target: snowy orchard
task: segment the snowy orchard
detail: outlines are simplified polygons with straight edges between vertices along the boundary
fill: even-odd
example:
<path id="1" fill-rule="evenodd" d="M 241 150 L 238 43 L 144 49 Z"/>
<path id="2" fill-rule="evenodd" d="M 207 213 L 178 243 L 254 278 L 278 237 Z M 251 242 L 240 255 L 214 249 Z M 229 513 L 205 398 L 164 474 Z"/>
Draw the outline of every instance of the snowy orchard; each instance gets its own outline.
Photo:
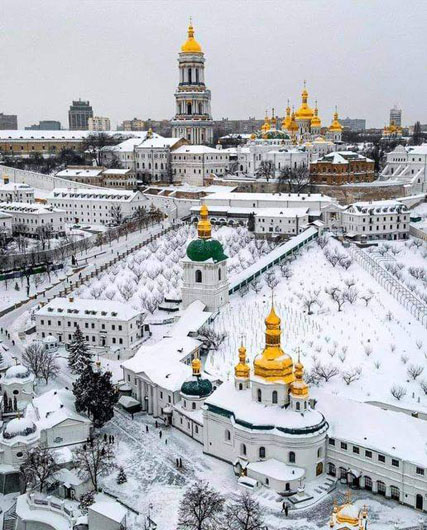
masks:
<path id="1" fill-rule="evenodd" d="M 77 291 L 78 296 L 85 298 L 114 300 L 129 303 L 136 309 L 152 314 L 165 298 L 174 299 L 181 299 L 182 269 L 180 261 L 185 255 L 188 242 L 197 237 L 196 227 L 186 225 L 153 241 L 139 251 L 129 255 L 127 259 L 111 267 L 105 273 L 101 274 L 88 285 Z M 226 253 L 229 257 L 228 264 L 229 277 L 240 272 L 254 263 L 257 259 L 270 251 L 272 247 L 265 241 L 256 241 L 248 230 L 242 227 L 235 229 L 226 227 L 213 230 L 213 237 L 219 240 L 223 245 Z"/>

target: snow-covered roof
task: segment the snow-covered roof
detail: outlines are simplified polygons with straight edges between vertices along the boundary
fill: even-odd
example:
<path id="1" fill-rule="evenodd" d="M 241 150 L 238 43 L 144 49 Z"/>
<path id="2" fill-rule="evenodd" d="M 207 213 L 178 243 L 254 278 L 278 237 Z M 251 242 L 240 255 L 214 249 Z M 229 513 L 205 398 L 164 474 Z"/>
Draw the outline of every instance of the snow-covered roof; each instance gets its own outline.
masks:
<path id="1" fill-rule="evenodd" d="M 128 131 L 124 132 L 120 131 L 101 131 L 103 132 L 84 130 L 54 130 L 50 131 L 46 130 L 0 130 L 0 140 L 52 140 L 81 140 L 89 136 L 101 134 L 111 136 L 129 136 L 142 138 L 141 137 L 147 134 L 146 131 Z"/>
<path id="2" fill-rule="evenodd" d="M 275 217 L 279 218 L 284 217 L 302 217 L 308 215 L 309 209 L 307 208 L 260 208 L 255 210 L 255 217 Z"/>
<path id="3" fill-rule="evenodd" d="M 315 164 L 321 162 L 326 162 L 334 164 L 347 164 L 351 161 L 355 161 L 356 160 L 361 161 L 372 162 L 374 161 L 358 153 L 351 151 L 339 151 L 335 152 L 332 152 L 325 155 L 321 158 L 312 163 Z"/>
<path id="4" fill-rule="evenodd" d="M 13 219 L 13 215 L 9 214 L 5 212 L 0 211 L 0 219 Z"/>
<path id="5" fill-rule="evenodd" d="M 408 208 L 403 204 L 397 200 L 389 199 L 391 200 L 370 201 L 372 202 L 365 201 L 357 202 L 352 204 L 348 207 L 348 211 L 355 214 L 373 214 L 392 213 L 407 212 Z"/>
<path id="6" fill-rule="evenodd" d="M 98 501 L 88 507 L 89 515 L 90 520 L 90 512 L 94 512 L 99 514 L 106 518 L 118 523 L 122 523 L 126 516 L 127 511 L 122 505 L 115 501 Z"/>
<path id="7" fill-rule="evenodd" d="M 0 181 L 0 191 L 30 191 L 34 191 L 34 188 L 33 188 L 27 184 L 21 183 L 11 182 L 5 183 Z"/>
<path id="8" fill-rule="evenodd" d="M 93 189 L 87 188 L 56 188 L 45 197 L 49 200 L 56 199 L 91 200 L 106 200 L 125 201 L 130 202 L 136 198 L 143 197 L 141 193 L 128 190 L 123 190 L 103 188 L 97 188 Z"/>
<path id="9" fill-rule="evenodd" d="M 310 409 L 303 412 L 298 412 L 291 409 L 284 409 L 280 406 L 268 406 L 253 400 L 251 389 L 243 390 L 237 390 L 233 382 L 225 382 L 218 388 L 206 399 L 205 404 L 217 407 L 233 415 L 236 426 L 246 429 L 253 426 L 259 429 L 265 429 L 278 435 L 285 435 L 289 429 L 302 431 L 298 434 L 303 435 L 303 431 L 312 427 L 326 428 L 322 414 L 319 411 Z"/>
<path id="10" fill-rule="evenodd" d="M 130 169 L 125 169 L 117 168 L 115 169 L 108 169 L 103 171 L 103 175 L 125 175 L 132 172 L 132 170 Z"/>
<path id="11" fill-rule="evenodd" d="M 182 140 L 182 138 L 167 138 L 159 136 L 154 137 L 145 139 L 142 143 L 137 146 L 139 148 L 136 150 L 147 148 L 159 148 L 172 147 L 176 144 Z"/>
<path id="12" fill-rule="evenodd" d="M 203 145 L 183 145 L 176 149 L 173 153 L 176 154 L 187 154 L 185 153 L 194 154 L 221 154 L 222 150 L 213 148 Z"/>
<path id="13" fill-rule="evenodd" d="M 37 428 L 34 422 L 30 418 L 26 417 L 19 417 L 13 419 L 9 422 L 6 425 L 3 432 L 3 439 L 10 439 L 18 437 L 24 437 L 35 435 Z"/>
<path id="14" fill-rule="evenodd" d="M 53 478 L 55 479 L 67 487 L 73 486 L 77 486 L 86 482 L 86 480 L 79 477 L 76 471 L 67 469 L 68 468 L 63 468 L 54 473 Z"/>
<path id="15" fill-rule="evenodd" d="M 344 398 L 342 395 L 332 395 L 324 391 L 313 389 L 312 394 L 317 400 L 316 408 L 324 414 L 329 424 L 329 436 L 374 450 L 382 454 L 411 462 L 427 469 L 427 421 L 413 417 L 405 413 L 382 409 L 373 405 Z"/>
<path id="16" fill-rule="evenodd" d="M 60 213 L 65 213 L 64 210 L 57 209 L 47 205 L 43 204 L 35 203 L 13 202 L 0 202 L 0 210 L 7 212 L 22 213 L 32 214 L 37 215 L 44 215 L 57 212 Z"/>
<path id="17" fill-rule="evenodd" d="M 36 423 L 41 430 L 51 428 L 59 424 L 68 419 L 72 419 L 81 423 L 91 423 L 88 418 L 77 413 L 75 406 L 75 399 L 73 393 L 66 389 L 53 390 L 53 389 L 35 398 L 32 403 L 32 408 L 28 406 L 26 416 L 34 418 L 34 412 L 37 419 Z"/>
<path id="18" fill-rule="evenodd" d="M 136 310 L 129 304 L 115 301 L 105 300 L 100 300 L 77 298 L 69 298 L 59 297 L 53 299 L 37 311 L 36 314 L 41 316 L 64 315 L 77 317 L 114 320 L 127 321 L 139 316 L 141 312 Z"/>
<path id="19" fill-rule="evenodd" d="M 412 146 L 408 148 L 407 147 L 408 153 L 408 154 L 415 155 L 427 155 L 427 143 L 424 143 L 424 144 L 417 146 Z"/>
<path id="20" fill-rule="evenodd" d="M 181 336 L 185 337 L 191 333 L 197 333 L 200 329 L 209 319 L 213 313 L 205 311 L 206 306 L 200 300 L 195 300 L 184 310 L 181 313 L 179 320 L 173 326 L 168 334 L 170 336 Z"/>
<path id="21" fill-rule="evenodd" d="M 63 178 L 70 177 L 97 177 L 101 175 L 103 171 L 103 168 L 89 168 L 91 169 L 83 168 L 72 168 L 70 169 L 68 168 L 59 172 L 54 176 Z"/>
<path id="22" fill-rule="evenodd" d="M 28 368 L 22 365 L 15 365 L 10 367 L 6 370 L 4 378 L 10 384 L 14 382 L 19 382 L 21 383 L 25 381 L 29 381 L 34 379 L 34 375 L 30 371 Z"/>
<path id="23" fill-rule="evenodd" d="M 317 193 L 305 194 L 307 193 L 246 193 L 241 193 L 226 191 L 221 191 L 206 197 L 206 203 L 209 207 L 210 204 L 215 205 L 215 201 L 222 201 L 226 200 L 231 201 L 270 201 L 274 202 L 285 201 L 327 202 L 328 203 L 332 201 L 331 197 Z"/>
<path id="24" fill-rule="evenodd" d="M 276 459 L 267 459 L 267 460 L 249 463 L 246 469 L 256 472 L 276 480 L 285 481 L 298 480 L 304 477 L 305 471 L 303 468 L 289 465 Z"/>

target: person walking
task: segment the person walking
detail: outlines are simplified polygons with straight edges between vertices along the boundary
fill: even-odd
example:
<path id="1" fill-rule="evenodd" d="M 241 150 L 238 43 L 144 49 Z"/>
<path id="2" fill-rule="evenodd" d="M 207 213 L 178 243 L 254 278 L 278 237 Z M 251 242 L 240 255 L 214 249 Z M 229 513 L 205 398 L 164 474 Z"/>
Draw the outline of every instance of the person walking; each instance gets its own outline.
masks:
<path id="1" fill-rule="evenodd" d="M 289 506 L 287 502 L 285 505 L 285 516 L 288 517 L 289 510 Z"/>
<path id="2" fill-rule="evenodd" d="M 159 437 L 161 440 L 162 436 L 162 432 L 160 429 L 159 433 Z"/>

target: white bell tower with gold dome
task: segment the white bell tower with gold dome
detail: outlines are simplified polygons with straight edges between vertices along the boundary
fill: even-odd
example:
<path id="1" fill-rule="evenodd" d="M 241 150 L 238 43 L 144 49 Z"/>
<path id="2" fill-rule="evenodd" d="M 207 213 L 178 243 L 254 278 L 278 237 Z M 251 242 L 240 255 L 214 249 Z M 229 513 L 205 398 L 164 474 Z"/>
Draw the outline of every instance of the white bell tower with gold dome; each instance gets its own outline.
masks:
<path id="1" fill-rule="evenodd" d="M 175 92 L 176 108 L 176 113 L 172 121 L 172 136 L 178 138 L 184 138 L 192 144 L 213 144 L 213 125 L 211 113 L 211 92 L 205 86 L 205 59 L 201 46 L 194 37 L 194 28 L 190 19 L 187 39 L 181 47 L 178 60 L 179 66 L 179 84 Z"/>

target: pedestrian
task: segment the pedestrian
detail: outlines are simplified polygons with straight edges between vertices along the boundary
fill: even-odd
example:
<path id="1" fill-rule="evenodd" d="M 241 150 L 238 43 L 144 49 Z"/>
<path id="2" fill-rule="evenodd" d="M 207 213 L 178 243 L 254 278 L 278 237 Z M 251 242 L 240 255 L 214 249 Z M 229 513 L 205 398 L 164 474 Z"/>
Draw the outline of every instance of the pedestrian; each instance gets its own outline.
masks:
<path id="1" fill-rule="evenodd" d="M 162 436 L 162 432 L 160 429 L 159 433 L 159 437 L 161 440 Z"/>
<path id="2" fill-rule="evenodd" d="M 155 423 L 155 427 L 158 428 L 158 424 L 156 419 Z"/>
<path id="3" fill-rule="evenodd" d="M 165 439 L 165 445 L 167 445 L 167 439 Z"/>
<path id="4" fill-rule="evenodd" d="M 148 425 L 146 425 L 146 431 L 148 434 L 149 430 Z"/>
<path id="5" fill-rule="evenodd" d="M 180 456 L 179 461 L 180 468 L 182 468 L 182 459 Z"/>
<path id="6" fill-rule="evenodd" d="M 284 511 L 285 513 L 286 501 L 283 501 L 282 504 L 282 508 L 281 512 L 283 513 Z"/>
<path id="7" fill-rule="evenodd" d="M 288 503 L 286 503 L 285 508 L 285 516 L 288 517 L 289 510 L 289 506 Z"/>

